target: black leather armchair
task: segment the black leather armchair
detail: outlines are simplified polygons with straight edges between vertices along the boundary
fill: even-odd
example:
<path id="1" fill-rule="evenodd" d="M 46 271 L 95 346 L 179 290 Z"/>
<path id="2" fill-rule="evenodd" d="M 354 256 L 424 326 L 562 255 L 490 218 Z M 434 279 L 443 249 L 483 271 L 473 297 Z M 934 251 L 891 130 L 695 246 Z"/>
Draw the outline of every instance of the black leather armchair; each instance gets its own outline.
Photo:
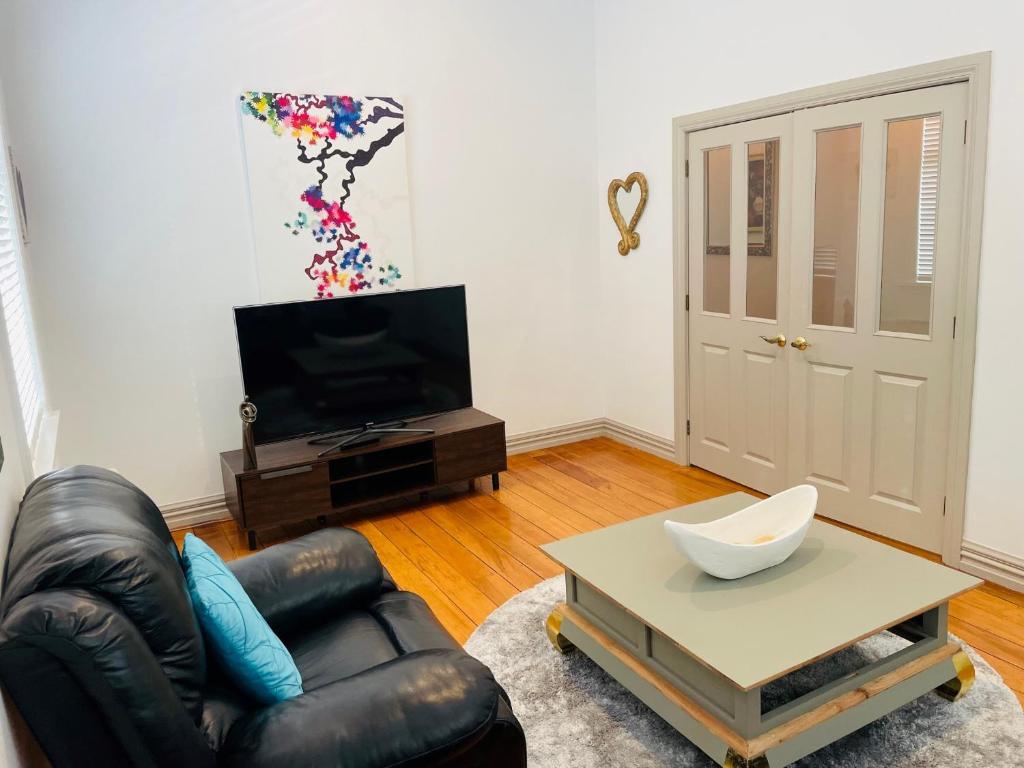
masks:
<path id="1" fill-rule="evenodd" d="M 526 766 L 525 739 L 505 694 L 486 667 L 462 651 L 418 596 L 398 590 L 364 537 L 349 529 L 325 529 L 238 560 L 231 567 L 260 611 L 289 648 L 303 677 L 304 694 L 266 709 L 246 699 L 207 657 L 185 585 L 178 551 L 155 504 L 137 488 L 115 473 L 92 467 L 77 467 L 43 476 L 29 487 L 12 531 L 0 602 L 0 679 L 54 766 L 334 766 L 355 767 L 444 765 L 470 768 Z"/>

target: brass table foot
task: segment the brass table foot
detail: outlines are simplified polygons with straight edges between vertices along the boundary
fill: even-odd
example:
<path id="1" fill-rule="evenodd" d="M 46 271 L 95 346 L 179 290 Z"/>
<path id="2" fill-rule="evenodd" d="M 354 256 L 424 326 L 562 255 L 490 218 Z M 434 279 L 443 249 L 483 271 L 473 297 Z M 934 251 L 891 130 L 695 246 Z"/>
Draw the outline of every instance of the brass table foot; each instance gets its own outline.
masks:
<path id="1" fill-rule="evenodd" d="M 561 653 L 566 653 L 575 646 L 560 633 L 563 615 L 557 606 L 550 612 L 545 625 L 547 636 L 552 646 Z"/>
<path id="2" fill-rule="evenodd" d="M 769 764 L 767 758 L 762 755 L 748 760 L 740 756 L 729 748 L 723 768 L 769 768 Z"/>
<path id="3" fill-rule="evenodd" d="M 966 653 L 960 650 L 952 658 L 956 672 L 956 677 L 945 683 L 936 689 L 937 694 L 951 701 L 957 701 L 965 695 L 974 683 L 975 677 L 975 670 L 972 663 Z"/>

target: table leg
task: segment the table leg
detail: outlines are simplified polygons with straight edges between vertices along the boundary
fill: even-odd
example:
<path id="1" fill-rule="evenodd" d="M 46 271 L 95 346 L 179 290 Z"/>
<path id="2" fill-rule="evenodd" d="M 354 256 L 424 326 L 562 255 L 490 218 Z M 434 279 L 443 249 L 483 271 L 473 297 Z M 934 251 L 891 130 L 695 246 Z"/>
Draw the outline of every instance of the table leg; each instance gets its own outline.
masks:
<path id="1" fill-rule="evenodd" d="M 741 757 L 730 748 L 727 754 L 723 768 L 769 768 L 769 763 L 766 757 L 761 756 L 748 760 Z"/>
<path id="2" fill-rule="evenodd" d="M 570 641 L 561 634 L 562 614 L 557 607 L 549 614 L 545 625 L 548 638 L 553 647 L 561 653 L 566 653 L 574 647 Z"/>
<path id="3" fill-rule="evenodd" d="M 935 690 L 939 695 L 951 701 L 956 701 L 964 696 L 974 683 L 975 677 L 975 671 L 972 663 L 966 653 L 961 650 L 954 655 L 952 659 L 956 672 L 956 677 L 945 683 Z"/>
<path id="4" fill-rule="evenodd" d="M 256 540 L 256 534 L 254 530 L 247 530 L 247 542 L 249 550 L 252 551 L 256 550 L 257 543 Z"/>

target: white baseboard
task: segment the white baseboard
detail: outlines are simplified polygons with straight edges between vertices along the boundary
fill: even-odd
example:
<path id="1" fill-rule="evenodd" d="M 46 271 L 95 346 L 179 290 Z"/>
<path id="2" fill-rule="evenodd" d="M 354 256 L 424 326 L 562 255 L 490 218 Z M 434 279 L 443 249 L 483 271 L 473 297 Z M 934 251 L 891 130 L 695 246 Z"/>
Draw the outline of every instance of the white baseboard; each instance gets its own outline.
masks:
<path id="1" fill-rule="evenodd" d="M 674 445 L 673 441 L 607 418 L 597 418 L 534 431 L 515 434 L 506 438 L 507 450 L 510 455 L 532 451 L 598 437 L 607 437 L 667 459 L 674 459 Z M 222 495 L 215 495 L 163 506 L 161 510 L 169 528 L 173 530 L 232 519 Z"/>
<path id="2" fill-rule="evenodd" d="M 675 444 L 673 440 L 661 437 L 649 432 L 606 418 L 604 420 L 605 435 L 620 442 L 670 460 L 675 460 Z"/>
<path id="3" fill-rule="evenodd" d="M 232 519 L 226 506 L 223 494 L 219 494 L 167 505 L 160 508 L 169 529 L 174 530 Z"/>
<path id="4" fill-rule="evenodd" d="M 1016 591 L 1024 592 L 1024 559 L 964 539 L 961 550 L 960 569 L 971 574 Z"/>
<path id="5" fill-rule="evenodd" d="M 509 436 L 506 440 L 508 454 L 522 453 L 598 437 L 607 437 L 664 458 L 674 459 L 675 454 L 673 441 L 608 418 L 598 418 Z"/>
<path id="6" fill-rule="evenodd" d="M 506 437 L 507 452 L 512 455 L 607 435 L 604 418 L 598 418 L 512 435 Z"/>

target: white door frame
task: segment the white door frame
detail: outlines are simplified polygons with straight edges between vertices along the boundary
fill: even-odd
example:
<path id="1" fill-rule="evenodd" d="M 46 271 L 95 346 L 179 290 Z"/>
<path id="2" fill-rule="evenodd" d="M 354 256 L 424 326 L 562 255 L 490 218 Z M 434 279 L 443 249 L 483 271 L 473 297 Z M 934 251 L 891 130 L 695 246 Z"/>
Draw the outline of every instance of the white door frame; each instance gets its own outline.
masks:
<path id="1" fill-rule="evenodd" d="M 962 81 L 968 85 L 968 97 L 960 272 L 958 282 L 947 461 L 945 521 L 942 548 L 943 561 L 952 566 L 959 565 L 961 557 L 975 357 L 977 306 L 988 129 L 991 52 L 983 52 L 812 88 L 675 118 L 673 122 L 674 378 L 676 461 L 689 465 L 689 450 L 686 426 L 689 416 L 688 348 L 688 187 L 685 176 L 689 134 L 700 130 L 830 104 Z"/>

